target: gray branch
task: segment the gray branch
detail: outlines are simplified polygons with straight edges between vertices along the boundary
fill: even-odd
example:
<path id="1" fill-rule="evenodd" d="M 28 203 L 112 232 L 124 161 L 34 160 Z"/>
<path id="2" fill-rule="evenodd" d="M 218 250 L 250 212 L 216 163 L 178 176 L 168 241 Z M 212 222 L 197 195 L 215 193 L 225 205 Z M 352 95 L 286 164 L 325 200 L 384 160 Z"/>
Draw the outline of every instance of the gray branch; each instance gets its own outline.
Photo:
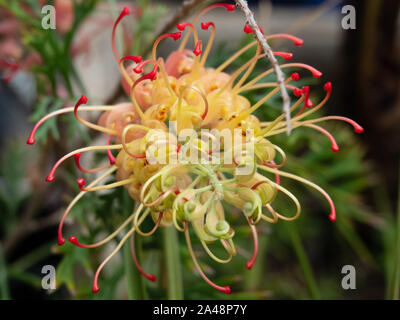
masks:
<path id="1" fill-rule="evenodd" d="M 248 25 L 251 27 L 256 38 L 259 42 L 263 49 L 273 68 L 277 78 L 277 82 L 280 88 L 281 95 L 283 102 L 283 112 L 285 113 L 287 124 L 287 134 L 289 135 L 291 131 L 291 127 L 290 102 L 290 98 L 288 94 L 284 83 L 285 77 L 275 57 L 271 48 L 262 32 L 261 32 L 252 12 L 249 8 L 246 0 L 235 0 L 236 4 L 241 10 L 246 17 Z"/>

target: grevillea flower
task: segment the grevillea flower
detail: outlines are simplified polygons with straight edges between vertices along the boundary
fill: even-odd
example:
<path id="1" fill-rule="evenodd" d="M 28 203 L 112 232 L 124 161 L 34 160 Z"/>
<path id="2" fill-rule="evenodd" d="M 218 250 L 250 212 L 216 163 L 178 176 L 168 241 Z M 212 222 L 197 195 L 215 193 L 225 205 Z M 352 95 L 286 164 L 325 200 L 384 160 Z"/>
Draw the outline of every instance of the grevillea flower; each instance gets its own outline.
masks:
<path id="1" fill-rule="evenodd" d="M 93 248 L 101 246 L 121 233 L 127 226 L 131 227 L 114 251 L 104 260 L 95 273 L 93 291 L 97 293 L 99 275 L 103 267 L 118 251 L 128 238 L 137 235 L 150 236 L 160 227 L 174 227 L 185 234 L 187 245 L 195 267 L 203 279 L 214 288 L 229 294 L 231 288 L 213 283 L 200 267 L 192 247 L 189 229 L 193 229 L 208 255 L 217 262 L 228 263 L 237 252 L 234 243 L 235 232 L 231 225 L 231 212 L 225 212 L 223 204 L 237 208 L 243 216 L 243 220 L 250 228 L 254 244 L 254 254 L 245 266 L 250 270 L 256 260 L 258 252 L 257 224 L 263 220 L 274 224 L 280 219 L 290 221 L 297 218 L 301 211 L 300 202 L 292 193 L 280 184 L 280 176 L 295 180 L 319 191 L 331 207 L 329 217 L 333 222 L 336 218 L 334 203 L 324 189 L 301 177 L 281 170 L 286 162 L 285 152 L 270 141 L 270 137 L 285 132 L 286 122 L 283 114 L 268 122 L 261 122 L 253 113 L 280 91 L 277 82 L 265 82 L 265 77 L 274 71 L 270 69 L 248 80 L 258 61 L 265 57 L 257 41 L 253 41 L 236 52 L 215 69 L 206 67 L 206 63 L 216 30 L 213 22 L 203 22 L 199 24 L 203 32 L 211 33 L 206 45 L 199 40 L 196 26 L 205 13 L 216 8 L 223 8 L 232 12 L 235 7 L 229 4 L 213 4 L 199 13 L 191 23 L 186 22 L 176 25 L 179 32 L 164 34 L 154 42 L 151 58 L 147 60 L 134 56 L 120 57 L 115 46 L 115 31 L 120 21 L 130 13 L 126 7 L 114 24 L 112 42 L 113 50 L 121 71 L 124 87 L 131 101 L 114 106 L 84 106 L 88 99 L 83 95 L 75 106 L 59 110 L 48 115 L 37 123 L 28 139 L 28 144 L 33 144 L 36 130 L 45 120 L 58 115 L 73 112 L 77 120 L 88 127 L 109 136 L 107 145 L 85 147 L 71 152 L 59 160 L 51 170 L 46 180 L 50 182 L 54 180 L 56 170 L 65 160 L 74 157 L 78 167 L 83 173 L 105 172 L 89 184 L 82 178 L 76 179 L 81 191 L 66 209 L 59 226 L 58 243 L 64 245 L 63 224 L 71 209 L 86 193 L 124 186 L 137 204 L 133 212 L 119 228 L 103 240 L 92 244 L 82 244 L 76 236 L 70 236 L 69 241 L 82 248 Z M 323 86 L 326 94 L 322 101 L 314 103 L 310 100 L 310 87 L 297 88 L 295 84 L 299 79 L 299 73 L 294 73 L 285 81 L 285 85 L 297 97 L 291 107 L 292 118 L 291 123 L 292 128 L 306 127 L 323 134 L 332 142 L 332 151 L 337 152 L 339 148 L 333 136 L 318 124 L 323 121 L 336 120 L 344 121 L 352 125 L 358 134 L 364 129 L 350 118 L 331 116 L 306 120 L 325 105 L 331 94 L 332 86 L 329 81 Z M 79 161 L 83 152 L 102 151 L 107 153 L 108 161 L 98 168 L 83 169 Z M 292 215 L 285 215 L 274 208 L 274 200 L 279 191 L 293 202 L 295 210 Z M 178 49 L 170 54 L 166 60 L 157 56 L 157 45 L 168 38 L 180 42 Z M 252 48 L 256 48 L 255 55 L 232 73 L 224 72 L 237 58 Z M 284 70 L 288 68 L 306 69 L 317 79 L 323 74 L 313 67 L 300 63 L 284 63 L 279 66 Z M 264 89 L 267 94 L 253 105 L 241 93 L 248 91 Z M 81 119 L 80 112 L 103 111 L 98 124 Z M 303 43 L 302 39 L 286 34 L 266 35 L 267 39 L 284 38 L 299 46 Z M 208 246 L 217 241 L 226 251 L 226 257 L 217 257 Z M 141 225 L 145 219 L 153 219 L 155 228 L 148 232 L 141 231 Z M 147 273 L 139 266 L 133 250 L 133 257 L 138 269 L 148 280 L 155 281 L 155 276 Z M 103 185 L 101 181 L 111 175 L 115 175 L 115 182 Z M 285 60 L 292 59 L 292 53 L 274 52 Z M 190 34 L 194 40 L 192 49 L 186 49 Z M 192 154 L 200 156 L 201 161 L 192 161 Z M 119 153 L 115 158 L 112 154 L 113 149 Z"/>

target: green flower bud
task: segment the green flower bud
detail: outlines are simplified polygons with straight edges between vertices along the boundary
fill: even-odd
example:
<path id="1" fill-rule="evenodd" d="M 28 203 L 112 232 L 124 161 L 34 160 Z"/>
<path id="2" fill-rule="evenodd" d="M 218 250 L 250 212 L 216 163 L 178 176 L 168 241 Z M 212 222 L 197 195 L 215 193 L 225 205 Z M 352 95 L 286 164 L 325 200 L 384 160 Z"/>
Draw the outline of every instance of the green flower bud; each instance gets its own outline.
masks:
<path id="1" fill-rule="evenodd" d="M 255 155 L 257 159 L 258 160 L 262 163 L 264 162 L 268 162 L 274 160 L 276 155 L 276 151 L 274 148 L 272 143 L 265 139 L 260 140 L 260 141 L 255 143 Z"/>

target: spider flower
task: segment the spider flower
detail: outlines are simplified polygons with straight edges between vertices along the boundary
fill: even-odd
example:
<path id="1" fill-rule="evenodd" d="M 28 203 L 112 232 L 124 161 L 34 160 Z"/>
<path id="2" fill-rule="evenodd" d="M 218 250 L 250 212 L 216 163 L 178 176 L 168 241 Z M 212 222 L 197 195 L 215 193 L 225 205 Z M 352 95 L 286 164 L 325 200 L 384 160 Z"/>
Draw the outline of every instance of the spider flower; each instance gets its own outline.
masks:
<path id="1" fill-rule="evenodd" d="M 250 228 L 254 245 L 253 257 L 246 263 L 246 268 L 251 269 L 258 255 L 258 236 L 256 226 L 263 220 L 274 224 L 280 219 L 289 221 L 297 218 L 301 212 L 301 204 L 293 194 L 279 183 L 281 177 L 295 180 L 319 191 L 331 207 L 329 217 L 333 222 L 336 218 L 334 203 L 323 189 L 304 178 L 282 170 L 286 162 L 285 152 L 269 140 L 272 136 L 285 132 L 287 123 L 283 114 L 268 122 L 261 122 L 252 114 L 280 91 L 278 82 L 265 82 L 265 77 L 273 73 L 273 69 L 266 70 L 248 80 L 259 60 L 266 57 L 257 41 L 253 41 L 236 52 L 215 69 L 205 66 L 217 30 L 213 22 L 199 22 L 209 10 L 218 8 L 233 11 L 234 5 L 218 3 L 205 8 L 192 21 L 178 24 L 178 32 L 161 35 L 154 43 L 151 58 L 147 60 L 134 56 L 120 57 L 115 45 L 115 32 L 118 24 L 130 11 L 125 7 L 113 28 L 112 47 L 122 75 L 122 83 L 131 101 L 113 106 L 84 106 L 88 99 L 83 95 L 74 107 L 66 108 L 51 113 L 37 123 L 28 139 L 28 144 L 33 144 L 36 129 L 50 117 L 73 112 L 81 123 L 108 136 L 107 145 L 84 147 L 65 155 L 52 168 L 46 180 L 50 182 L 54 179 L 56 169 L 66 160 L 74 156 L 78 168 L 85 173 L 104 172 L 88 185 L 83 177 L 76 179 L 81 191 L 66 209 L 59 226 L 58 244 L 64 244 L 63 228 L 64 222 L 72 207 L 88 192 L 123 187 L 136 202 L 136 208 L 121 226 L 105 239 L 93 244 L 82 244 L 76 236 L 70 236 L 69 241 L 83 248 L 94 248 L 103 245 L 131 226 L 114 251 L 104 260 L 95 273 L 93 291 L 97 293 L 99 274 L 104 266 L 130 237 L 132 241 L 135 235 L 150 236 L 160 227 L 173 227 L 184 233 L 188 248 L 195 267 L 203 279 L 214 288 L 226 293 L 231 293 L 229 286 L 221 286 L 211 281 L 200 267 L 192 247 L 189 229 L 193 230 L 208 255 L 218 263 L 228 263 L 236 254 L 234 239 L 235 232 L 230 223 L 232 212 L 224 212 L 224 204 L 236 208 Z M 285 86 L 292 91 L 295 99 L 291 106 L 291 127 L 312 129 L 326 136 L 332 142 L 332 151 L 337 152 L 339 148 L 333 136 L 318 124 L 324 121 L 336 120 L 348 122 L 358 134 L 364 129 L 351 119 L 337 116 L 309 118 L 325 105 L 331 95 L 332 85 L 328 81 L 324 86 L 326 97 L 316 104 L 310 100 L 310 87 L 296 87 L 299 73 L 292 73 L 285 81 Z M 79 162 L 82 152 L 102 151 L 108 154 L 108 161 L 98 168 L 84 169 Z M 278 191 L 293 202 L 294 213 L 287 215 L 279 212 L 273 207 Z M 179 47 L 164 60 L 157 56 L 158 43 L 169 40 L 179 41 Z M 284 63 L 279 66 L 284 70 L 289 68 L 306 69 L 316 78 L 323 76 L 321 72 L 305 63 Z M 255 54 L 236 70 L 230 73 L 226 71 L 241 55 L 255 48 Z M 252 90 L 265 90 L 265 95 L 253 105 L 241 93 Z M 265 35 L 266 39 L 283 38 L 298 46 L 302 45 L 302 39 L 286 34 Z M 103 111 L 98 123 L 90 123 L 79 115 L 89 111 Z M 224 257 L 217 256 L 210 248 L 211 243 L 218 243 L 227 251 Z M 137 261 L 134 250 L 131 251 L 138 270 L 148 279 L 154 282 L 155 276 L 144 271 Z M 154 226 L 148 233 L 140 228 L 145 219 L 152 219 Z M 197 35 L 200 30 L 209 33 L 209 41 L 204 45 Z M 274 52 L 285 61 L 293 58 L 290 52 Z M 115 175 L 115 183 L 100 184 L 109 175 Z M 194 41 L 190 50 L 188 44 L 191 34 Z M 112 154 L 113 149 L 118 152 L 116 159 Z"/>

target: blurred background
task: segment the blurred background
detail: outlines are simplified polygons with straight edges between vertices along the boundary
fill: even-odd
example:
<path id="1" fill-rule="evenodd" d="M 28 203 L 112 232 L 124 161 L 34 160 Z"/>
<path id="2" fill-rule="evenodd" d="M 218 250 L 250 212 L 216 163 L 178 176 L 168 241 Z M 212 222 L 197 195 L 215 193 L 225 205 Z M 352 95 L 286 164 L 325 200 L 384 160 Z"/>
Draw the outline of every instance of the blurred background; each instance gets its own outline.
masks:
<path id="1" fill-rule="evenodd" d="M 304 45 L 298 48 L 287 42 L 271 41 L 273 49 L 293 52 L 294 60 L 312 65 L 324 73 L 321 79 L 302 77 L 300 85 L 311 85 L 313 101 L 319 101 L 324 94 L 322 87 L 327 80 L 333 83 L 333 96 L 320 114 L 349 116 L 365 128 L 365 132 L 357 136 L 349 126 L 328 122 L 327 127 L 337 139 L 341 151 L 333 154 L 327 137 L 310 133 L 307 128 L 295 130 L 288 138 L 285 134 L 273 138 L 288 154 L 287 170 L 315 182 L 329 193 L 336 204 L 338 219 L 334 224 L 328 220 L 329 208 L 319 193 L 284 178 L 281 183 L 294 193 L 302 203 L 304 213 L 294 222 L 279 221 L 276 225 L 263 224 L 260 228 L 260 255 L 252 271 L 247 271 L 244 263 L 252 254 L 252 240 L 248 228 L 236 226 L 236 243 L 240 253 L 228 267 L 211 262 L 196 242 L 195 248 L 203 267 L 215 281 L 229 284 L 234 291 L 229 297 L 212 289 L 195 273 L 183 237 L 179 234 L 179 249 L 184 299 L 399 299 L 400 264 L 399 157 L 400 153 L 399 44 L 399 0 L 358 0 L 350 1 L 328 0 L 261 0 L 248 2 L 265 33 L 290 33 L 305 39 Z M 97 136 L 83 129 L 73 116 L 64 116 L 47 122 L 38 132 L 35 147 L 26 146 L 26 139 L 35 122 L 48 112 L 70 105 L 85 93 L 93 104 L 111 104 L 128 100 L 120 86 L 120 75 L 111 51 L 111 32 L 113 24 L 123 6 L 129 6 L 133 15 L 125 19 L 118 35 L 120 49 L 126 54 L 147 55 L 157 33 L 175 30 L 175 22 L 186 21 L 209 1 L 192 1 L 193 7 L 181 11 L 182 1 L 110 1 L 90 0 L 80 1 L 0 0 L 0 133 L 0 299 L 85 299 L 170 298 L 165 279 L 165 243 L 160 233 L 139 242 L 141 264 L 160 279 L 154 283 L 145 282 L 139 277 L 125 248 L 106 268 L 101 278 L 102 290 L 97 294 L 91 294 L 91 283 L 94 271 L 115 243 L 102 249 L 82 249 L 68 243 L 61 247 L 57 246 L 57 226 L 63 211 L 79 190 L 75 182 L 78 173 L 72 161 L 67 162 L 51 185 L 44 181 L 53 162 L 75 148 L 96 143 Z M 84 197 L 72 211 L 65 233 L 82 234 L 82 239 L 89 241 L 118 225 L 133 204 L 124 189 Z M 216 66 L 230 54 L 253 39 L 242 32 L 245 20 L 240 10 L 228 14 L 225 10 L 213 10 L 205 19 L 216 23 L 217 34 L 209 65 Z M 41 28 L 41 7 L 46 4 L 56 4 L 58 29 L 49 31 Z M 50 292 L 42 289 L 42 268 L 45 264 L 57 267 L 57 289 Z M 341 285 L 344 265 L 353 265 L 357 273 L 356 290 L 344 290 Z M 267 122 L 281 111 L 281 100 L 278 96 L 260 110 L 257 115 Z M 342 7 L 353 5 L 356 13 L 356 29 L 342 29 Z M 166 56 L 173 48 L 170 42 L 160 46 L 160 56 Z M 128 281 L 134 281 L 140 288 L 140 294 L 130 292 Z M 261 92 L 252 92 L 246 96 L 253 102 L 260 98 Z M 269 66 L 267 60 L 255 73 Z M 246 61 L 244 56 L 233 67 Z M 286 208 L 283 200 L 279 208 Z"/>

